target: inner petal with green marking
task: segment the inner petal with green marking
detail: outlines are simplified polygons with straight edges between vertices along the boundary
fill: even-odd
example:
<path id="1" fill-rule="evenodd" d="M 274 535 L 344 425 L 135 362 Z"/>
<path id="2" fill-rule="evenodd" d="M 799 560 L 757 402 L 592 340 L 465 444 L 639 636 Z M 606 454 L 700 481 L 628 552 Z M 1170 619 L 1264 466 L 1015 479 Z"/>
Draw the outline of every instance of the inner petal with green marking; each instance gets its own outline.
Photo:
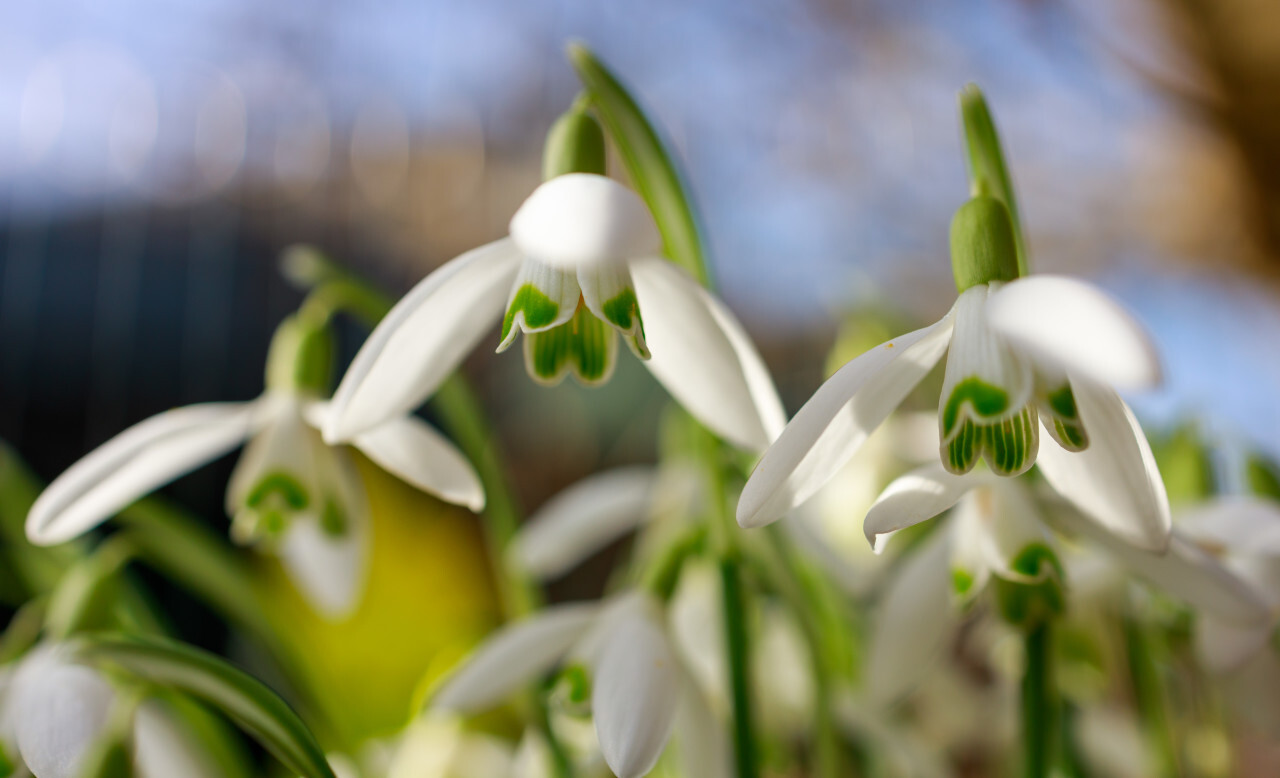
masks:
<path id="1" fill-rule="evenodd" d="M 962 293 L 955 307 L 955 328 L 947 359 L 939 416 L 942 461 L 947 470 L 956 474 L 968 473 L 980 458 L 985 460 L 993 472 L 1002 475 L 1015 475 L 1025 471 L 1034 463 L 1038 448 L 1038 416 L 1032 400 L 1033 381 L 1030 366 L 1022 360 L 987 326 L 985 308 L 989 286 L 974 286 Z"/>
<path id="2" fill-rule="evenodd" d="M 526 258 L 514 284 L 502 325 L 501 340 L 497 350 L 501 352 L 508 349 L 520 332 L 531 333 L 545 331 L 566 323 L 573 317 L 582 295 L 575 274 Z"/>
<path id="3" fill-rule="evenodd" d="M 638 302 L 628 268 L 625 264 L 620 263 L 581 268 L 577 273 L 584 303 L 593 314 L 613 326 L 623 335 L 632 351 L 641 359 L 648 359 L 650 355 L 644 336 L 644 330 Z"/>
<path id="4" fill-rule="evenodd" d="M 1047 429 L 1052 437 L 1064 448 L 1070 451 L 1077 452 L 1085 450 L 1090 443 L 1083 421 L 1080 417 L 1073 392 L 1070 383 L 1064 378 L 1051 382 L 1047 382 L 1037 375 L 1037 404 L 1041 413 L 1045 416 Z"/>
<path id="5" fill-rule="evenodd" d="M 524 348 L 526 368 L 531 378 L 544 385 L 556 385 L 570 372 L 581 384 L 595 386 L 607 382 L 616 364 L 617 336 L 613 329 L 594 316 L 584 307 L 580 307 L 567 323 L 546 331 L 532 333 L 526 336 Z"/>

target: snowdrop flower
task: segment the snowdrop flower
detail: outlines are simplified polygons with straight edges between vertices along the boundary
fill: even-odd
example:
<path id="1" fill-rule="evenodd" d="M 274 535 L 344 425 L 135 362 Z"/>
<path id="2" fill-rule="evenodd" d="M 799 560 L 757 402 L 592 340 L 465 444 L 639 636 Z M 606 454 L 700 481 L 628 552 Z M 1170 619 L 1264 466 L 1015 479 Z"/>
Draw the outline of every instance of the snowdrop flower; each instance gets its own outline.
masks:
<path id="1" fill-rule="evenodd" d="M 957 261 L 958 300 L 937 323 L 891 340 L 850 361 L 817 390 L 761 459 L 743 491 L 736 516 L 743 527 L 756 527 L 778 519 L 813 496 L 946 354 L 947 359 L 938 415 L 941 463 L 951 474 L 966 474 L 982 458 L 997 475 L 1018 475 L 1038 462 L 1047 481 L 1117 533 L 1142 547 L 1161 549 L 1167 541 L 1170 523 L 1167 500 L 1147 441 L 1130 410 L 1113 389 L 1147 388 L 1159 380 L 1159 364 L 1146 334 L 1118 304 L 1090 284 L 1050 274 L 1018 278 L 1014 269 L 980 278 L 965 277 Z M 1041 425 L 1051 440 L 1040 446 Z M 978 197 L 965 207 L 992 200 Z M 1012 238 L 1009 232 L 1007 256 L 1012 257 Z"/>
<path id="2" fill-rule="evenodd" d="M 511 219 L 509 236 L 459 256 L 427 276 L 397 304 L 361 348 L 334 396 L 335 411 L 324 431 L 329 442 L 348 439 L 422 403 L 500 320 L 499 352 L 508 348 L 523 333 L 526 370 L 535 381 L 553 385 L 569 374 L 588 385 L 605 383 L 613 371 L 619 335 L 676 399 L 710 429 L 736 445 L 762 451 L 781 429 L 786 418 L 766 368 L 744 330 L 727 308 L 679 267 L 661 256 L 663 242 L 649 209 L 637 194 L 604 175 L 602 130 L 586 116 L 570 116 L 599 148 L 597 159 L 549 179 L 533 192 Z"/>
<path id="3" fill-rule="evenodd" d="M 1038 587 L 1040 601 L 1060 610 L 1063 604 L 1065 571 L 1059 561 L 1055 529 L 1088 541 L 1117 558 L 1124 568 L 1149 580 L 1163 590 L 1233 625 L 1256 625 L 1270 614 L 1267 605 L 1251 586 L 1216 561 L 1175 529 L 1164 555 L 1136 548 L 1085 514 L 1066 507 L 1049 513 L 1043 499 L 1018 481 L 978 472 L 956 477 L 936 463 L 916 470 L 891 483 L 867 515 L 863 529 L 877 551 L 883 549 L 890 534 L 956 507 L 946 525 L 935 531 L 898 569 L 887 586 L 878 608 L 877 625 L 869 651 L 868 691 L 872 699 L 886 702 L 902 694 L 918 680 L 919 669 L 937 655 L 968 604 L 994 580 Z M 1007 618 L 1035 617 L 1016 610 L 1031 603 L 1027 598 L 1011 597 L 1001 603 Z"/>
<path id="4" fill-rule="evenodd" d="M 284 374 L 268 375 L 268 391 L 247 403 L 206 403 L 170 410 L 133 425 L 73 465 L 46 488 L 27 514 L 26 533 L 31 542 L 42 545 L 61 543 L 81 535 L 146 494 L 248 441 L 231 478 L 226 495 L 226 510 L 233 519 L 232 535 L 238 542 L 262 544 L 277 552 L 297 585 L 319 611 L 335 619 L 349 613 L 359 602 L 370 532 L 364 490 L 348 450 L 324 444 L 318 430 L 327 421 L 330 405 L 320 399 L 314 382 L 291 375 L 294 359 L 271 359 L 272 365 L 285 365 Z M 484 505 L 483 489 L 471 466 L 453 444 L 416 417 L 397 415 L 351 439 L 351 445 L 388 472 L 446 501 L 478 510 Z M 308 333 L 292 319 L 278 332 L 271 351 L 304 349 Z"/>
<path id="5" fill-rule="evenodd" d="M 620 778 L 635 778 L 651 771 L 675 728 L 680 734 L 680 752 L 688 775 L 727 776 L 727 757 L 720 728 L 671 644 L 661 604 L 649 593 L 635 591 L 602 603 L 580 603 L 552 606 L 531 617 L 506 626 L 483 644 L 439 689 L 432 700 L 432 709 L 468 714 L 477 713 L 501 703 L 558 666 L 580 663 L 591 671 L 590 702 L 600 749 L 608 766 Z"/>
<path id="6" fill-rule="evenodd" d="M 15 776 L 31 775 L 35 778 L 77 778 L 83 757 L 109 729 L 118 694 L 105 676 L 96 669 L 70 662 L 64 645 L 46 645 L 35 648 L 6 673 L 0 689 L 0 739 L 9 762 L 15 765 Z M 179 775 L 192 778 L 214 778 L 219 772 L 211 756 L 200 749 L 191 735 L 174 719 L 163 704 L 155 700 L 143 702 L 133 714 L 132 733 L 135 769 L 140 778 L 169 778 Z"/>

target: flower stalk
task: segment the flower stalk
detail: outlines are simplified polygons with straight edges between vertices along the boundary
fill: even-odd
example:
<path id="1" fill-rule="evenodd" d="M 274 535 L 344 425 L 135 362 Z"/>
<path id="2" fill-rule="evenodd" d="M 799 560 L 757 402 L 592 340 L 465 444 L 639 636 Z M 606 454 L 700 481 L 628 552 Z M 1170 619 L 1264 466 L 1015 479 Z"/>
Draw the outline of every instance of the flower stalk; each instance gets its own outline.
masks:
<path id="1" fill-rule="evenodd" d="M 1027 251 L 1021 227 L 1020 214 L 1012 182 L 995 125 L 983 94 L 976 84 L 969 84 L 960 91 L 959 99 L 972 196 L 977 197 L 985 195 L 999 199 L 1007 209 L 1016 249 L 1018 276 L 1026 276 L 1029 271 Z"/>
<path id="2" fill-rule="evenodd" d="M 1057 731 L 1056 718 L 1056 697 L 1053 685 L 1052 634 L 1050 620 L 1044 619 L 1026 633 L 1024 643 L 1026 664 L 1021 689 L 1023 751 L 1024 755 L 1024 775 L 1028 778 L 1048 778 L 1052 764 L 1054 735 Z"/>

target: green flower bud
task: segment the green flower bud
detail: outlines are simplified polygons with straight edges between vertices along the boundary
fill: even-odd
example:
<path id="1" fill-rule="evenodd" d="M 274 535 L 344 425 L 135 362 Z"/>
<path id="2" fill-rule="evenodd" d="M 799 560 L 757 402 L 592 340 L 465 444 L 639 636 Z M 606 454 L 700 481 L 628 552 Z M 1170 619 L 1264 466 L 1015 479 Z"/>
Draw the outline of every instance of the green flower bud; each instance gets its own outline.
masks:
<path id="1" fill-rule="evenodd" d="M 291 316 L 280 324 L 273 338 L 268 357 L 266 381 L 267 388 L 321 394 L 327 392 L 331 378 L 334 346 L 331 332 L 327 326 L 309 322 L 300 316 Z"/>
<path id="2" fill-rule="evenodd" d="M 952 220 L 950 234 L 951 259 L 957 290 L 963 292 L 970 287 L 995 281 L 1011 281 L 1019 277 L 1017 253 L 1012 223 L 1005 205 L 994 197 L 978 195 L 959 208 Z"/>
<path id="3" fill-rule="evenodd" d="M 580 99 L 572 108 L 557 120 L 548 133 L 543 158 L 543 178 L 547 180 L 570 173 L 587 173 L 604 175 L 606 171 L 606 156 L 603 130 L 597 120 L 587 112 L 585 102 Z"/>
<path id="4" fill-rule="evenodd" d="M 1063 569 L 1054 551 L 1043 543 L 1033 543 L 1021 551 L 1012 561 L 1011 566 L 1014 571 L 1039 580 L 1027 583 L 1012 581 L 1001 578 L 996 578 L 996 595 L 1001 614 L 1005 621 L 1024 630 L 1029 631 L 1065 612 L 1066 599 Z"/>

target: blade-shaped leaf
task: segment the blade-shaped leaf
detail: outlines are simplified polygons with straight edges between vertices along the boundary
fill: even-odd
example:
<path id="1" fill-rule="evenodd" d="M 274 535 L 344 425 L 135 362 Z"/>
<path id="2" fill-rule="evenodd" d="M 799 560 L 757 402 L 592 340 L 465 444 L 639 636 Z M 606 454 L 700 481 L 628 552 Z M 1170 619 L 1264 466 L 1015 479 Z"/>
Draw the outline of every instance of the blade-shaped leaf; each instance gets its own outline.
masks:
<path id="1" fill-rule="evenodd" d="M 704 258 L 699 226 L 677 169 L 655 129 L 628 91 L 606 67 L 582 44 L 570 44 L 568 56 L 600 117 L 620 154 L 633 184 L 647 203 L 663 236 L 667 257 L 686 268 L 705 286 L 711 282 Z"/>
<path id="2" fill-rule="evenodd" d="M 290 770 L 307 778 L 336 778 L 310 730 L 289 706 L 274 692 L 261 682 L 214 655 L 167 639 L 105 635 L 84 638 L 78 647 L 78 657 L 83 660 L 115 666 L 151 683 L 188 694 L 220 710 L 252 736 Z"/>

